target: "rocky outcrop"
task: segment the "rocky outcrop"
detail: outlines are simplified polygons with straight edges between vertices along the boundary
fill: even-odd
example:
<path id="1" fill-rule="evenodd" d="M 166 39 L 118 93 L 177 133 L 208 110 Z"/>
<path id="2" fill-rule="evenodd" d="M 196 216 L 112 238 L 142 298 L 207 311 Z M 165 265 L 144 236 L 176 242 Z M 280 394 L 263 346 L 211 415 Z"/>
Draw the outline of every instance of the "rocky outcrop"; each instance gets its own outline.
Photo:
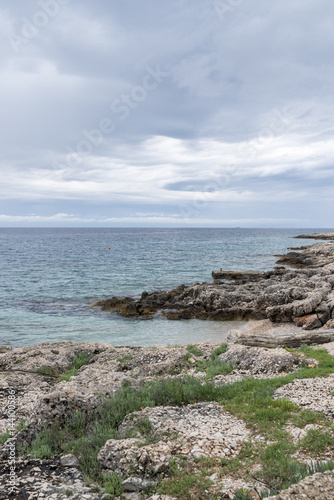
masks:
<path id="1" fill-rule="evenodd" d="M 149 293 L 145 292 L 137 299 L 127 297 L 123 299 L 114 297 L 97 303 L 103 310 L 114 312 L 127 316 L 151 317 L 159 313 L 172 320 L 195 318 L 213 320 L 259 320 L 270 319 L 273 323 L 294 322 L 300 327 L 306 330 L 319 329 L 334 318 L 334 242 L 316 243 L 300 252 L 296 258 L 288 254 L 285 259 L 285 264 L 295 264 L 299 269 L 287 269 L 279 267 L 267 272 L 249 271 L 214 271 L 213 276 L 217 279 L 212 283 L 203 283 L 190 286 L 182 285 L 174 290 Z"/>
<path id="2" fill-rule="evenodd" d="M 73 466 L 64 466 L 59 458 L 55 458 L 51 460 L 41 460 L 21 457 L 17 457 L 15 465 L 16 479 L 16 483 L 15 490 L 17 494 L 10 494 L 11 489 L 10 476 L 10 465 L 7 460 L 0 462 L 0 500 L 17 499 L 31 499 L 46 498 L 50 500 L 58 500 L 61 498 L 70 498 L 73 500 L 96 500 L 106 498 L 103 494 L 94 492 L 94 485 L 88 486 L 85 482 L 82 474 L 78 468 Z"/>
<path id="3" fill-rule="evenodd" d="M 308 235 L 301 235 L 294 237 L 297 239 L 307 239 L 326 240 L 334 240 L 334 232 L 328 232 L 324 233 L 315 233 Z"/>
<path id="4" fill-rule="evenodd" d="M 301 331 L 277 328 L 272 328 L 266 332 L 256 331 L 252 332 L 246 331 L 231 330 L 227 337 L 227 342 L 249 346 L 268 348 L 286 347 L 293 348 L 298 347 L 303 344 L 325 344 L 334 341 L 334 330 Z"/>
<path id="5" fill-rule="evenodd" d="M 299 483 L 282 492 L 278 495 L 271 497 L 274 500 L 292 500 L 290 499 L 299 500 L 334 500 L 334 471 L 327 471 L 323 473 L 317 473 L 303 480 Z"/>
<path id="6" fill-rule="evenodd" d="M 215 279 L 220 279 L 233 280 L 238 281 L 246 279 L 249 281 L 258 281 L 259 279 L 260 278 L 265 277 L 266 272 L 256 271 L 242 271 L 224 270 L 220 269 L 219 271 L 212 271 L 212 277 Z"/>
<path id="7" fill-rule="evenodd" d="M 272 374 L 277 374 L 283 372 L 293 372 L 297 367 L 301 367 L 303 362 L 315 362 L 312 360 L 308 360 L 297 353 L 288 351 L 282 348 L 272 349 L 253 347 L 248 347 L 241 345 L 231 345 L 226 353 L 220 355 L 220 359 L 226 362 L 233 362 L 237 370 L 249 370 L 252 375 L 261 373 Z"/>

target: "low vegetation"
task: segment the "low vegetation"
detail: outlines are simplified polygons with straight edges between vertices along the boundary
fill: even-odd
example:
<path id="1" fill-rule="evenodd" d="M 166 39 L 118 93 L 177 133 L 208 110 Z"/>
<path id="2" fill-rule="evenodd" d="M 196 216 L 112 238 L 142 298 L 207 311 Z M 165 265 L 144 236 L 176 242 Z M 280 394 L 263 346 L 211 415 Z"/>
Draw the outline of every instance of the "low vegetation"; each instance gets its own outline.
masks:
<path id="1" fill-rule="evenodd" d="M 191 354 L 192 354 L 197 357 L 200 357 L 204 355 L 203 351 L 199 349 L 194 345 L 188 345 L 187 347 L 187 351 Z"/>
<path id="2" fill-rule="evenodd" d="M 206 379 L 211 379 L 218 375 L 226 375 L 230 373 L 234 370 L 235 366 L 234 364 L 229 362 L 225 362 L 219 358 L 220 354 L 225 353 L 227 349 L 227 345 L 228 344 L 224 343 L 214 350 L 208 360 L 202 360 L 196 362 L 196 372 L 206 372 Z"/>
<path id="3" fill-rule="evenodd" d="M 71 377 L 76 375 L 78 371 L 82 366 L 86 365 L 90 362 L 93 357 L 94 356 L 90 356 L 85 353 L 81 353 L 81 354 L 75 357 L 70 368 L 59 378 L 58 382 L 63 381 L 68 381 L 72 378 Z"/>
<path id="4" fill-rule="evenodd" d="M 197 369 L 206 372 L 206 381 L 191 377 L 171 378 L 148 383 L 140 387 L 125 386 L 101 404 L 94 415 L 81 412 L 69 414 L 64 426 L 46 429 L 37 435 L 29 448 L 25 447 L 21 452 L 29 452 L 34 458 L 49 458 L 58 454 L 74 453 L 78 458 L 87 481 L 93 481 L 106 488 L 112 498 L 120 493 L 122 479 L 115 474 L 107 476 L 101 471 L 97 458 L 98 452 L 109 438 L 118 439 L 118 427 L 126 415 L 144 408 L 165 405 L 179 406 L 204 401 L 215 401 L 223 405 L 225 409 L 244 420 L 248 428 L 266 438 L 271 444 L 267 445 L 260 441 L 246 443 L 237 457 L 232 459 L 212 460 L 208 462 L 189 462 L 177 457 L 171 462 L 168 477 L 161 480 L 155 488 L 155 492 L 186 500 L 194 498 L 212 500 L 221 497 L 207 493 L 212 481 L 208 478 L 218 468 L 220 477 L 235 475 L 251 478 L 250 471 L 253 464 L 262 464 L 256 478 L 264 484 L 262 497 L 278 492 L 317 470 L 333 469 L 334 463 L 306 465 L 298 462 L 292 455 L 300 448 L 318 456 L 328 447 L 334 445 L 332 424 L 324 415 L 302 410 L 286 399 L 273 400 L 273 394 L 275 390 L 297 378 L 323 377 L 334 372 L 334 358 L 324 350 L 316 350 L 306 346 L 301 346 L 301 352 L 320 362 L 313 368 L 305 367 L 284 377 L 256 380 L 251 378 L 231 384 L 216 385 L 208 379 L 221 370 L 225 370 L 220 363 L 219 355 L 226 350 L 226 343 L 211 354 L 210 360 L 200 360 Z M 317 423 L 324 430 L 320 431 L 310 430 L 300 442 L 294 444 L 285 429 L 286 424 L 293 424 L 301 428 L 310 423 Z M 147 418 L 137 423 L 143 436 L 150 436 L 151 424 Z M 234 498 L 247 499 L 248 492 L 240 490 Z M 193 346 L 188 346 L 188 352 L 195 356 Z"/>

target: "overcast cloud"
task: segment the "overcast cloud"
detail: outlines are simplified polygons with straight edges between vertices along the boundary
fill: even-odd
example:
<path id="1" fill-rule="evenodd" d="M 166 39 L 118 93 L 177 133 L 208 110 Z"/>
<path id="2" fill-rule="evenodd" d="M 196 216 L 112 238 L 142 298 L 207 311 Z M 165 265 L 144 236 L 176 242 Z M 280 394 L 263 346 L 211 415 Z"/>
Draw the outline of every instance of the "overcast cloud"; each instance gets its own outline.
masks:
<path id="1" fill-rule="evenodd" d="M 328 0 L 278 0 L 163 0 L 28 0 L 2 0 L 0 8 L 1 43 L 0 48 L 0 117 L 1 149 L 0 226 L 172 226 L 333 227 L 333 204 L 334 63 L 334 4 Z"/>

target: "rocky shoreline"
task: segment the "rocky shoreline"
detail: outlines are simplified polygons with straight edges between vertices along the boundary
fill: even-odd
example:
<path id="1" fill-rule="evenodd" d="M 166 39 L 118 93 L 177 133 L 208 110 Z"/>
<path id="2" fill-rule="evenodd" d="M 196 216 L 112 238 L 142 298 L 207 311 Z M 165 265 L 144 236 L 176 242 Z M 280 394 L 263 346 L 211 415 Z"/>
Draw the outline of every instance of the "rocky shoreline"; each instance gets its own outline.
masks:
<path id="1" fill-rule="evenodd" d="M 265 493 L 276 499 L 334 499 L 334 431 L 332 421 L 334 414 L 334 340 L 332 326 L 334 307 L 334 242 L 328 241 L 301 250 L 302 260 L 312 264 L 296 270 L 279 268 L 266 273 L 230 273 L 214 283 L 180 287 L 175 291 L 143 295 L 139 301 L 112 299 L 99 305 L 119 312 L 151 315 L 163 310 L 169 318 L 186 317 L 194 309 L 192 317 L 211 319 L 254 319 L 243 332 L 230 331 L 227 344 L 200 344 L 184 346 L 116 347 L 106 343 L 49 343 L 15 349 L 0 345 L 0 499 L 120 499 L 181 500 L 258 499 Z M 316 341 L 318 345 L 299 347 Z"/>
<path id="2" fill-rule="evenodd" d="M 288 267 L 279 266 L 269 272 L 249 271 L 213 271 L 214 283 L 198 283 L 191 286 L 182 285 L 173 290 L 148 293 L 144 291 L 138 300 L 128 297 L 121 298 L 115 297 L 97 302 L 96 307 L 128 317 L 139 317 L 150 318 L 157 314 L 161 314 L 171 320 L 196 318 L 198 319 L 227 321 L 232 320 L 269 320 L 274 323 L 291 322 L 306 330 L 322 329 L 334 329 L 334 241 L 326 241 L 302 248 L 300 252 L 294 251 L 280 257 L 278 263 Z M 330 232 L 330 239 L 334 238 Z"/>

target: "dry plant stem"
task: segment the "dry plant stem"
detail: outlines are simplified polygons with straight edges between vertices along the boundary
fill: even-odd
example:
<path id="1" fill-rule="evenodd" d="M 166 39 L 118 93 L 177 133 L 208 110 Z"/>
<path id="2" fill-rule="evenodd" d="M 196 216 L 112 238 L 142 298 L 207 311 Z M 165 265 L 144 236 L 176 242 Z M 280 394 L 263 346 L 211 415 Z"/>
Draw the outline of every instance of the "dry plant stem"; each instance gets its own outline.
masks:
<path id="1" fill-rule="evenodd" d="M 0 373 L 9 372 L 13 372 L 28 373 L 51 377 L 57 379 L 61 377 L 53 375 L 38 371 L 23 370 L 17 369 L 0 369 Z"/>

